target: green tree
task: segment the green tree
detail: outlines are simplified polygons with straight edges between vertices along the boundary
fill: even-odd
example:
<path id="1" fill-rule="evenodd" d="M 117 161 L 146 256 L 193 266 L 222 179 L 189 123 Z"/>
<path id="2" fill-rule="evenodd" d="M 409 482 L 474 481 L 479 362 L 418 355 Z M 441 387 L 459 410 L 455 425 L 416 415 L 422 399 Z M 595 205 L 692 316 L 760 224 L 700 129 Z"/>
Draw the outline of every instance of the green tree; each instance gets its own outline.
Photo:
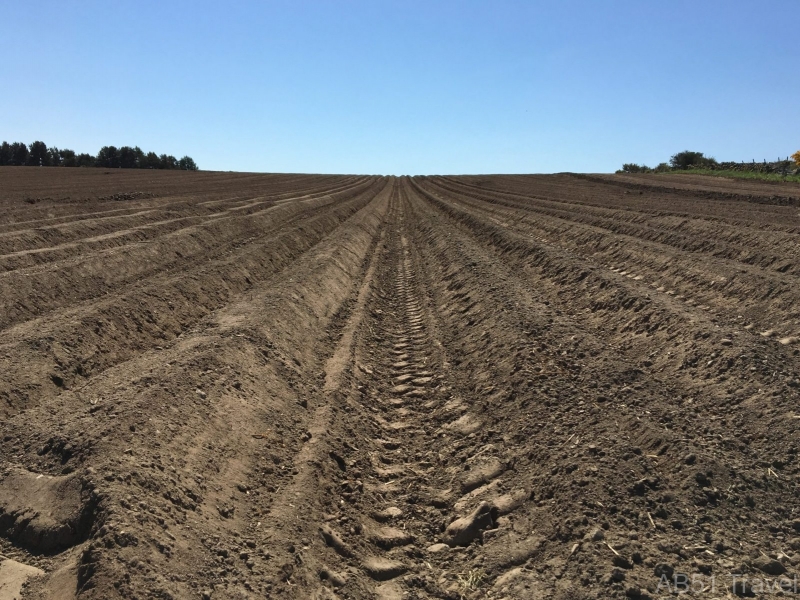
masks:
<path id="1" fill-rule="evenodd" d="M 35 141 L 30 145 L 27 164 L 31 166 L 50 166 L 50 155 L 47 147 L 45 143 L 41 141 Z"/>
<path id="2" fill-rule="evenodd" d="M 80 167 L 90 167 L 95 166 L 96 161 L 95 157 L 87 153 L 82 153 L 77 156 L 76 165 Z"/>
<path id="3" fill-rule="evenodd" d="M 73 150 L 67 149 L 60 150 L 60 155 L 62 160 L 61 165 L 65 167 L 77 167 L 77 159 L 76 154 Z"/>
<path id="4" fill-rule="evenodd" d="M 7 141 L 3 141 L 0 147 L 0 166 L 9 165 L 12 157 L 11 146 Z"/>
<path id="5" fill-rule="evenodd" d="M 687 150 L 673 155 L 670 160 L 670 165 L 675 169 L 688 169 L 693 167 L 700 168 L 712 168 L 717 165 L 717 161 L 713 158 L 704 156 L 703 152 L 696 152 Z"/>
<path id="6" fill-rule="evenodd" d="M 100 149 L 97 155 L 94 166 L 106 168 L 119 168 L 119 150 L 114 146 L 105 146 Z"/>
<path id="7" fill-rule="evenodd" d="M 160 162 L 159 158 L 157 154 L 153 152 L 149 152 L 145 155 L 144 162 L 144 167 L 152 169 L 156 169 L 160 168 Z"/>
<path id="8" fill-rule="evenodd" d="M 159 158 L 160 167 L 158 168 L 165 169 L 175 169 L 179 166 L 177 160 L 173 155 L 162 154 Z"/>
<path id="9" fill-rule="evenodd" d="M 62 158 L 61 151 L 56 147 L 52 147 L 48 149 L 49 166 L 61 166 L 62 162 Z"/>
<path id="10" fill-rule="evenodd" d="M 124 146 L 119 149 L 119 167 L 124 168 L 136 168 L 137 166 L 136 162 L 137 156 L 134 148 L 128 146 Z"/>
<path id="11" fill-rule="evenodd" d="M 27 146 L 23 143 L 17 142 L 10 145 L 12 155 L 10 164 L 22 166 L 27 164 L 29 152 Z"/>
<path id="12" fill-rule="evenodd" d="M 192 158 L 188 156 L 183 156 L 179 161 L 179 169 L 184 170 L 197 171 L 198 168 L 195 162 Z"/>

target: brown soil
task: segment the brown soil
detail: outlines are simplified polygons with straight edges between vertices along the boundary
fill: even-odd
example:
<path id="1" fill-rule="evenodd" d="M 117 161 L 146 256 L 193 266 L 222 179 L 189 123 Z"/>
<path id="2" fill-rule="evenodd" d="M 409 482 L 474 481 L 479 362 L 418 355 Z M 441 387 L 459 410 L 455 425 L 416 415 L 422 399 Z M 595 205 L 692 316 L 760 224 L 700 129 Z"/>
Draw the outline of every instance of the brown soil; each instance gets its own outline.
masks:
<path id="1" fill-rule="evenodd" d="M 384 598 L 672 598 L 663 581 L 682 573 L 716 587 L 716 596 L 695 586 L 689 597 L 725 597 L 735 572 L 760 583 L 800 571 L 800 410 L 800 188 L 705 178 L 578 175 L 401 178 L 1 168 L 0 187 L 0 597 L 47 598 Z"/>

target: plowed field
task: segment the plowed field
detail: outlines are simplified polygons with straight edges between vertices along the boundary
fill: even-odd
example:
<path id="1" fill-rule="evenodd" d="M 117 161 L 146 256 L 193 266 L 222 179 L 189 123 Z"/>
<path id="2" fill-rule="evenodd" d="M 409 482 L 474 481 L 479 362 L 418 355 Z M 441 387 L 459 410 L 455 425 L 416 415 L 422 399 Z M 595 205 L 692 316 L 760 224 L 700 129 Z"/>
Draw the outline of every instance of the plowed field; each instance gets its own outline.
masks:
<path id="1" fill-rule="evenodd" d="M 765 596 L 800 571 L 800 186 L 694 177 L 577 175 L 530 176 L 380 177 L 116 171 L 111 170 L 0 168 L 0 599 L 206 598 L 495 599 L 667 598 L 686 577 L 692 597 Z"/>

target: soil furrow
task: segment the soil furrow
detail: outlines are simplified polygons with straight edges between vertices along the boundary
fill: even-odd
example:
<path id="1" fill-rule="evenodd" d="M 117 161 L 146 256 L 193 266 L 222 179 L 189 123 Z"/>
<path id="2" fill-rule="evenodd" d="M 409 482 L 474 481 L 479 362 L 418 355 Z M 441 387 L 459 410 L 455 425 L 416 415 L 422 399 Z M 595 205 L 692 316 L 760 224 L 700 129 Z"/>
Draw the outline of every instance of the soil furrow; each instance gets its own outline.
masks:
<path id="1" fill-rule="evenodd" d="M 380 182 L 376 182 L 368 190 L 351 200 L 331 205 L 304 219 L 296 216 L 282 224 L 283 230 L 276 235 L 253 239 L 250 243 L 226 253 L 215 260 L 213 254 L 184 272 L 168 272 L 84 304 L 72 303 L 55 318 L 53 313 L 6 330 L 0 334 L 0 358 L 4 363 L 4 377 L 0 384 L 0 411 L 10 414 L 57 395 L 67 389 L 80 388 L 88 378 L 146 349 L 167 345 L 210 311 L 217 309 L 233 297 L 287 267 L 298 255 L 311 247 L 372 198 L 379 188 Z M 65 296 L 53 296 L 57 301 L 66 302 Z"/>
<path id="2" fill-rule="evenodd" d="M 0 220 L 0 321 L 0 568 L 0 590 L 12 590 L 26 600 L 132 598 L 496 599 L 589 600 L 674 598 L 677 580 L 695 582 L 689 597 L 752 597 L 800 575 L 800 413 L 800 297 L 796 289 L 799 222 L 796 187 L 675 177 L 551 176 L 380 177 L 198 173 L 136 173 L 74 169 L 2 169 L 4 218 Z"/>
<path id="3" fill-rule="evenodd" d="M 752 247 L 724 250 L 706 237 L 683 237 L 693 242 L 674 245 L 677 240 L 659 241 L 660 234 L 649 237 L 619 227 L 603 228 L 594 224 L 568 223 L 573 218 L 559 213 L 554 219 L 543 213 L 537 200 L 528 207 L 513 210 L 483 201 L 471 201 L 464 203 L 483 213 L 504 227 L 530 235 L 538 241 L 578 254 L 588 263 L 613 270 L 652 288 L 657 293 L 664 293 L 684 301 L 725 316 L 729 321 L 744 320 L 740 325 L 748 325 L 758 331 L 773 330 L 784 333 L 778 337 L 797 335 L 798 314 L 794 296 L 797 265 L 784 254 L 768 256 L 759 253 L 756 243 Z M 798 239 L 795 233 L 791 243 L 779 238 L 771 243 L 773 253 L 781 248 L 791 256 Z M 719 237 L 708 231 L 712 240 Z M 761 231 L 761 238 L 768 237 Z"/>
<path id="4" fill-rule="evenodd" d="M 80 392 L 66 392 L 53 404 L 31 409 L 16 419 L 33 419 L 41 425 L 28 433 L 46 447 L 36 468 L 38 472 L 58 471 L 64 446 L 51 440 L 54 424 L 50 419 L 54 406 L 69 406 L 77 418 L 58 429 L 58 439 L 71 439 L 71 463 L 97 501 L 89 540 L 72 560 L 72 580 L 82 597 L 108 598 L 111 591 L 124 597 L 175 594 L 193 597 L 215 587 L 226 597 L 268 589 L 264 578 L 256 586 L 247 581 L 271 556 L 263 551 L 274 532 L 258 527 L 277 493 L 292 477 L 292 456 L 301 455 L 310 424 L 307 399 L 314 395 L 315 381 L 331 343 L 328 332 L 354 286 L 357 273 L 384 220 L 389 188 L 385 182 L 383 192 L 271 282 L 257 286 L 241 299 L 209 315 L 171 347 L 161 351 L 146 352 L 91 379 Z M 48 558 L 36 558 L 37 546 L 32 556 L 13 548 L 16 558 L 47 565 Z M 102 436 L 87 435 L 88 425 L 99 420 L 108 424 Z M 130 555 L 138 548 L 152 548 L 153 553 L 130 566 Z M 12 445 L 7 455 L 16 463 L 25 462 L 26 451 Z M 157 383 L 148 374 L 157 364 L 161 373 Z M 86 406 L 86 395 L 104 400 Z M 41 593 L 46 597 L 50 584 L 43 581 Z"/>
<path id="5" fill-rule="evenodd" d="M 548 512 L 536 514 L 537 532 L 550 532 L 546 540 L 528 541 L 531 555 L 520 560 L 536 569 L 519 571 L 517 559 L 499 562 L 511 571 L 493 573 L 501 587 L 518 590 L 537 589 L 544 598 L 559 592 L 546 582 L 553 574 L 566 585 L 580 581 L 582 589 L 614 584 L 614 556 L 594 540 L 593 526 L 600 529 L 599 539 L 609 541 L 618 552 L 621 545 L 628 553 L 619 581 L 632 578 L 647 588 L 647 570 L 660 561 L 676 562 L 666 549 L 672 546 L 706 548 L 712 553 L 733 554 L 726 540 L 716 541 L 706 522 L 726 532 L 739 527 L 739 508 L 751 502 L 773 512 L 765 522 L 753 524 L 737 536 L 738 555 L 745 560 L 777 526 L 784 535 L 791 535 L 791 509 L 786 505 L 792 484 L 776 478 L 761 486 L 762 472 L 753 460 L 766 455 L 785 466 L 783 439 L 792 438 L 795 425 L 778 417 L 789 412 L 798 395 L 783 383 L 794 375 L 785 371 L 786 353 L 759 342 L 727 359 L 723 373 L 702 376 L 681 359 L 683 339 L 675 331 L 660 339 L 656 332 L 646 344 L 658 351 L 642 361 L 642 334 L 615 325 L 606 312 L 596 322 L 577 298 L 596 296 L 602 288 L 594 288 L 590 295 L 560 267 L 540 275 L 513 259 L 510 245 L 480 228 L 476 240 L 492 240 L 504 250 L 488 254 L 467 237 L 460 243 L 452 229 L 446 234 L 430 234 L 438 243 L 427 255 L 443 260 L 463 246 L 467 256 L 452 263 L 472 265 L 470 270 L 444 265 L 440 274 L 457 303 L 451 312 L 458 320 L 447 329 L 471 332 L 460 342 L 477 392 L 497 401 L 484 407 L 483 414 L 506 414 L 515 405 L 533 408 L 520 413 L 513 430 L 527 449 L 542 448 L 517 458 L 517 473 L 530 475 L 536 470 L 524 464 L 531 459 L 549 468 L 529 484 L 539 507 L 552 507 Z M 693 324 L 693 349 L 711 358 L 707 367 L 718 367 L 719 350 L 727 347 Z M 471 271 L 485 272 L 485 283 L 464 284 Z M 560 286 L 578 286 L 568 298 L 551 293 Z M 696 414 L 717 414 L 722 406 L 726 417 L 698 421 Z M 441 219 L 427 211 L 421 221 L 441 226 Z M 764 438 L 761 432 L 777 427 L 783 430 L 775 439 Z M 766 376 L 754 386 L 752 368 Z M 525 419 L 544 411 L 545 423 Z M 504 292 L 516 289 L 521 294 L 503 297 Z M 513 547 L 513 527 L 506 545 Z M 470 339 L 481 349 L 470 351 Z M 516 339 L 502 333 L 516 330 Z M 630 556 L 641 557 L 641 568 Z M 463 360 L 453 351 L 453 362 Z M 574 554 L 589 551 L 588 558 Z"/>
<path id="6" fill-rule="evenodd" d="M 0 274 L 0 279 L 9 291 L 4 297 L 0 322 L 2 328 L 36 316 L 60 306 L 66 301 L 72 303 L 116 291 L 127 285 L 139 287 L 149 278 L 168 271 L 185 270 L 198 262 L 198 257 L 203 256 L 204 260 L 213 259 L 247 244 L 258 243 L 261 237 L 279 231 L 284 227 L 302 221 L 318 209 L 334 202 L 356 199 L 376 185 L 372 182 L 347 191 L 338 196 L 320 198 L 315 204 L 294 203 L 267 208 L 259 214 L 232 216 L 225 220 L 213 220 L 204 224 L 169 233 L 153 241 L 84 253 L 53 264 Z"/>
<path id="7" fill-rule="evenodd" d="M 167 224 L 193 224 L 202 220 L 235 215 L 239 213 L 250 214 L 257 212 L 260 207 L 296 199 L 305 199 L 337 193 L 358 185 L 361 181 L 352 182 L 348 181 L 339 186 L 300 190 L 287 198 L 287 193 L 227 198 L 189 204 L 185 202 L 171 203 L 158 202 L 154 207 L 113 216 L 104 216 L 87 219 L 78 216 L 73 220 L 53 225 L 36 224 L 32 227 L 0 234 L 0 259 L 7 259 L 6 254 L 21 256 L 28 254 L 47 253 L 74 247 L 86 242 L 97 242 L 105 236 L 117 236 L 138 229 L 152 228 Z M 187 217 L 187 212 L 196 214 Z"/>

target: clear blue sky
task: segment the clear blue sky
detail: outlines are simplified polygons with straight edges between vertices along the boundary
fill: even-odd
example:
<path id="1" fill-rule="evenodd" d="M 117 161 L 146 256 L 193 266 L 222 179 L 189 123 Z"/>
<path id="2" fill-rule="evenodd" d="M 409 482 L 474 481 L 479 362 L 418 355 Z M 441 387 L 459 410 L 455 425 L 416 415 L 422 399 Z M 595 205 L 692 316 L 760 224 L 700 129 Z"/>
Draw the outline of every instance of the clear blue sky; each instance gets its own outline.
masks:
<path id="1" fill-rule="evenodd" d="M 605 1 L 593 0 L 524 1 L 306 0 L 230 2 L 39 0 L 32 2 L 3 2 L 0 18 L 0 140 L 31 142 L 39 138 L 50 145 L 94 153 L 103 145 L 137 145 L 147 150 L 192 156 L 202 169 L 284 172 L 427 174 L 433 173 L 608 172 L 627 162 L 655 164 L 684 149 L 699 150 L 720 160 L 776 159 L 800 149 L 800 0 Z"/>

